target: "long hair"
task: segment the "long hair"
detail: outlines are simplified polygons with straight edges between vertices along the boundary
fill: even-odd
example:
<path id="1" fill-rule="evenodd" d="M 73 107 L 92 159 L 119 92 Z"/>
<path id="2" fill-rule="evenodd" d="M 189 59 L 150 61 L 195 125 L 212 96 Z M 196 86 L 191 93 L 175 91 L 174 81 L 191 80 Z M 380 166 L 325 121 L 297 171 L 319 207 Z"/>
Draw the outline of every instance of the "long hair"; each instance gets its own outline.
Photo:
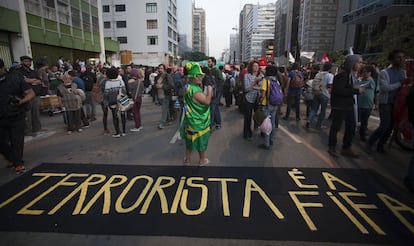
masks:
<path id="1" fill-rule="evenodd" d="M 247 72 L 251 74 L 253 73 L 253 65 L 256 63 L 260 68 L 260 65 L 258 61 L 254 60 L 250 61 L 247 67 Z"/>

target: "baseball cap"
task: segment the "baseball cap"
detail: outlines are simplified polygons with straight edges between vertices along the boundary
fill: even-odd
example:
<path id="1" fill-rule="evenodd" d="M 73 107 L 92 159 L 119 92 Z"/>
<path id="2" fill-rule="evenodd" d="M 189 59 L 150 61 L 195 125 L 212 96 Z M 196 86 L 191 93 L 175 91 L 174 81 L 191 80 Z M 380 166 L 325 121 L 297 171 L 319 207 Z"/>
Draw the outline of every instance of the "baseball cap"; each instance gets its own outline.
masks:
<path id="1" fill-rule="evenodd" d="M 22 61 L 27 59 L 32 60 L 32 58 L 26 55 L 24 56 L 22 56 L 20 57 L 20 61 Z"/>

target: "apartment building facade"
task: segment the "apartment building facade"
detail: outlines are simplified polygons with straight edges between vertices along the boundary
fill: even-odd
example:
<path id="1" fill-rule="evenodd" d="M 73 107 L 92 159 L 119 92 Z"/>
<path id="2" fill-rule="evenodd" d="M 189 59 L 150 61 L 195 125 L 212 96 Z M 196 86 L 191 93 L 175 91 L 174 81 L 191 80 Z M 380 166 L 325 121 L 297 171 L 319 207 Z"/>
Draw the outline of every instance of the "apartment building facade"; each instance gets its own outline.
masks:
<path id="1" fill-rule="evenodd" d="M 0 2 L 0 55 L 5 61 L 6 65 L 10 65 L 11 61 L 19 61 L 19 57 L 23 55 L 28 55 L 32 57 L 36 60 L 37 58 L 46 57 L 50 64 L 55 64 L 60 56 L 70 60 L 81 59 L 93 62 L 110 60 L 119 50 L 119 44 L 110 40 L 104 40 L 100 26 L 101 21 L 100 10 L 100 0 L 17 0 L 5 0 Z"/>
<path id="2" fill-rule="evenodd" d="M 162 63 L 172 67 L 175 58 L 178 54 L 178 37 L 177 0 L 153 0 L 149 1 L 123 0 L 119 1 L 107 0 L 102 0 L 104 35 L 105 38 L 120 41 L 120 51 L 129 51 L 132 58 L 122 62 L 127 64 L 131 63 L 152 66 L 157 66 Z"/>
<path id="3" fill-rule="evenodd" d="M 206 29 L 206 14 L 204 9 L 195 6 L 195 3 L 193 3 L 193 17 L 192 21 L 193 25 L 193 36 L 192 34 L 193 42 L 193 47 L 192 47 L 194 52 L 201 52 L 205 54 L 208 54 L 207 44 Z"/>

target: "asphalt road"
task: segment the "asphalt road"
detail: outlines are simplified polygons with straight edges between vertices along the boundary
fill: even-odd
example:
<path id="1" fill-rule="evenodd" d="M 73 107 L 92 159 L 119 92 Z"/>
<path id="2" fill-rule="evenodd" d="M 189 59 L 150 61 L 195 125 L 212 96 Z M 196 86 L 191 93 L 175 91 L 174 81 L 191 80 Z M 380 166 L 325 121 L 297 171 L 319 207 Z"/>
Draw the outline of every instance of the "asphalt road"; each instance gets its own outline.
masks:
<path id="1" fill-rule="evenodd" d="M 353 149 L 360 154 L 360 159 L 352 159 L 344 157 L 333 158 L 326 152 L 328 139 L 329 127 L 321 130 L 305 128 L 305 117 L 304 113 L 305 105 L 302 104 L 302 121 L 296 122 L 292 113 L 290 121 L 281 120 L 274 146 L 269 150 L 264 150 L 257 147 L 263 140 L 258 130 L 255 131 L 253 141 L 249 142 L 242 139 L 243 123 L 243 117 L 234 105 L 230 108 L 220 107 L 222 119 L 222 128 L 213 132 L 209 142 L 207 156 L 210 160 L 210 166 L 240 167 L 275 167 L 302 168 L 306 167 L 325 168 L 344 168 L 373 169 L 382 175 L 396 186 L 405 191 L 402 181 L 406 171 L 410 153 L 399 148 L 396 144 L 392 145 L 387 154 L 376 153 L 369 155 L 362 150 L 363 144 L 358 137 L 354 138 Z M 85 130 L 81 133 L 66 134 L 61 114 L 50 117 L 42 113 L 42 126 L 47 129 L 34 138 L 30 137 L 26 138 L 24 157 L 27 169 L 31 169 L 44 162 L 65 163 L 113 164 L 144 165 L 182 166 L 185 149 L 184 142 L 177 137 L 178 121 L 161 130 L 157 128 L 161 113 L 161 108 L 153 104 L 150 97 L 144 97 L 142 109 L 143 129 L 139 132 L 129 132 L 134 126 L 132 121 L 127 122 L 127 136 L 119 138 L 113 138 L 103 133 L 101 108 L 97 106 L 98 120 L 91 123 L 91 128 Z M 300 242 L 224 239 L 180 237 L 125 236 L 66 234 L 23 232 L 0 232 L 0 245 L 124 245 L 270 245 L 350 245 L 352 244 L 310 242 Z M 16 174 L 10 170 L 2 169 L 0 173 L 0 186 L 16 178 Z M 369 127 L 371 131 L 379 124 L 378 118 L 374 116 L 370 118 Z M 197 166 L 198 156 L 193 152 L 192 165 Z M 109 115 L 108 124 L 113 130 L 111 115 Z M 338 136 L 338 143 L 342 143 L 342 132 Z M 330 121 L 326 120 L 323 125 L 330 126 Z M 281 112 L 285 112 L 284 106 Z"/>

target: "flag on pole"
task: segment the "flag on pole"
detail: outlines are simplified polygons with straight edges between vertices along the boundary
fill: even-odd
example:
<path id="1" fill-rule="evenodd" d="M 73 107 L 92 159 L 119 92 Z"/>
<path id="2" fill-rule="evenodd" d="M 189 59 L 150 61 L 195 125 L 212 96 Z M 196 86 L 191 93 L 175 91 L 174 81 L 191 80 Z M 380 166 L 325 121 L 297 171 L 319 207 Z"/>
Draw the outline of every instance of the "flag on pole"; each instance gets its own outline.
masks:
<path id="1" fill-rule="evenodd" d="M 323 53 L 321 61 L 323 63 L 327 63 L 328 62 L 329 64 L 330 61 L 326 53 Z"/>

